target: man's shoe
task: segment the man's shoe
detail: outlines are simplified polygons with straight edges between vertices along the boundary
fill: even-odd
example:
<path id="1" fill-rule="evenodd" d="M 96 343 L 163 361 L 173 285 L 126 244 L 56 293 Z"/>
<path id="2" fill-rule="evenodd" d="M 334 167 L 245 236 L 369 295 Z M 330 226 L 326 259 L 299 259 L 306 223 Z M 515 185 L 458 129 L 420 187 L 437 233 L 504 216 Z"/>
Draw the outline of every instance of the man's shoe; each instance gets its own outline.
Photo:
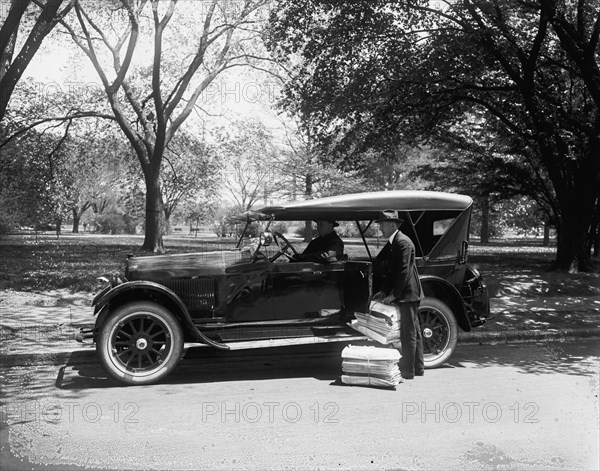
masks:
<path id="1" fill-rule="evenodd" d="M 409 380 L 414 379 L 414 375 L 415 376 L 413 373 L 405 372 L 401 372 L 401 375 L 403 379 L 405 379 Z"/>
<path id="2" fill-rule="evenodd" d="M 424 369 L 423 371 L 419 371 L 415 372 L 415 376 L 424 376 L 424 372 L 425 374 Z"/>

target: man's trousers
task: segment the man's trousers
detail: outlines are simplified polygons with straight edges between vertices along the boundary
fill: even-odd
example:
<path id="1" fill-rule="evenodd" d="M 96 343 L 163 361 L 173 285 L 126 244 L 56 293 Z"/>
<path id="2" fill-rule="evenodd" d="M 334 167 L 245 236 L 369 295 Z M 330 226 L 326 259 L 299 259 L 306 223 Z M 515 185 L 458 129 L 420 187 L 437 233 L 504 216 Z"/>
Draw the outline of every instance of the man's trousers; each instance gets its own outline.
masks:
<path id="1" fill-rule="evenodd" d="M 400 369 L 402 374 L 411 376 L 416 374 L 421 375 L 424 370 L 423 348 L 422 335 L 418 315 L 418 309 L 420 302 L 403 302 L 395 304 L 400 308 L 400 336 L 402 355 L 400 362 Z"/>

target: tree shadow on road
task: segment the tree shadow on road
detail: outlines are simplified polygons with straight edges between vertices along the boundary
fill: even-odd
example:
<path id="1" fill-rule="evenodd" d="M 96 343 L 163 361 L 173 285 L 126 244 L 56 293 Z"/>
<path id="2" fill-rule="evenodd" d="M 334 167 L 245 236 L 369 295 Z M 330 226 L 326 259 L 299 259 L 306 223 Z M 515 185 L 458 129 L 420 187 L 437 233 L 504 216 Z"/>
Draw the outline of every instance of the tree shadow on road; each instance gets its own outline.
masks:
<path id="1" fill-rule="evenodd" d="M 511 366 L 517 369 L 517 373 L 538 375 L 547 374 L 592 375 L 598 375 L 598 358 L 600 354 L 600 343 L 596 340 L 573 339 L 568 341 L 542 341 L 535 343 L 510 344 L 507 349 L 507 344 L 489 345 L 472 345 L 460 347 L 449 361 L 442 367 L 447 368 L 485 368 L 501 366 Z"/>

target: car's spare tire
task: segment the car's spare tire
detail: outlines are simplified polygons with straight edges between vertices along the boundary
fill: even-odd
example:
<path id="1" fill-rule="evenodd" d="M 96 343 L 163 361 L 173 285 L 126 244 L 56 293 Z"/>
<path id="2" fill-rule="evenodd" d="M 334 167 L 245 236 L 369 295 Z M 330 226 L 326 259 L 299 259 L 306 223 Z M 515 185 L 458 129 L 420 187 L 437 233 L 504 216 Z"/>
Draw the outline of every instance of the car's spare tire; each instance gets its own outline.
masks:
<path id="1" fill-rule="evenodd" d="M 131 385 L 151 384 L 163 378 L 173 370 L 182 355 L 183 347 L 183 337 L 181 325 L 172 313 L 162 306 L 152 302 L 140 301 L 122 305 L 109 314 L 99 330 L 96 348 L 102 365 L 110 377 L 124 384 Z"/>
<path id="2" fill-rule="evenodd" d="M 444 303 L 436 298 L 426 297 L 421 301 L 418 312 L 421 330 L 423 337 L 424 358 L 425 368 L 429 369 L 438 367 L 449 359 L 456 347 L 458 338 L 458 331 L 457 322 L 451 309 Z"/>

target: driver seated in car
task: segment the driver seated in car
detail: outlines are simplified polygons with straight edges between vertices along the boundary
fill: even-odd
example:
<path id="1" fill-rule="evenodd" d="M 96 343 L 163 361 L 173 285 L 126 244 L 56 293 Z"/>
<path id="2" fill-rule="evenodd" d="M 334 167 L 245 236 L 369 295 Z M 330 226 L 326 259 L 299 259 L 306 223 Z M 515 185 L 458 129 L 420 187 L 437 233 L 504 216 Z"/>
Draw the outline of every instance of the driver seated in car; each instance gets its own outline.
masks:
<path id="1" fill-rule="evenodd" d="M 320 263 L 329 263 L 342 259 L 344 248 L 344 244 L 342 240 L 334 230 L 339 224 L 333 220 L 316 220 L 318 236 L 311 241 L 303 252 L 294 257 L 294 261 L 308 261 Z"/>

